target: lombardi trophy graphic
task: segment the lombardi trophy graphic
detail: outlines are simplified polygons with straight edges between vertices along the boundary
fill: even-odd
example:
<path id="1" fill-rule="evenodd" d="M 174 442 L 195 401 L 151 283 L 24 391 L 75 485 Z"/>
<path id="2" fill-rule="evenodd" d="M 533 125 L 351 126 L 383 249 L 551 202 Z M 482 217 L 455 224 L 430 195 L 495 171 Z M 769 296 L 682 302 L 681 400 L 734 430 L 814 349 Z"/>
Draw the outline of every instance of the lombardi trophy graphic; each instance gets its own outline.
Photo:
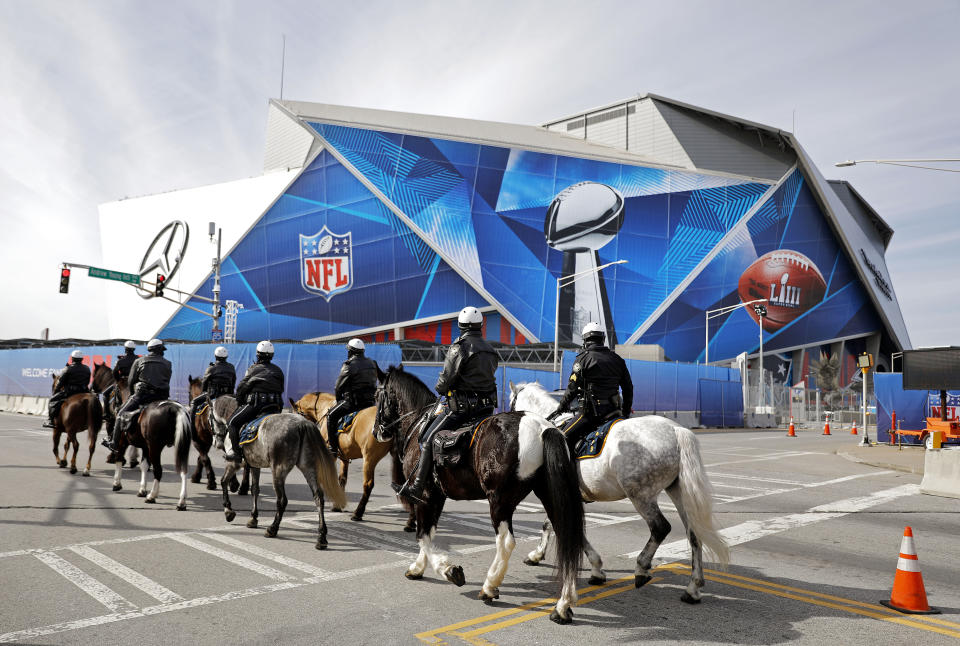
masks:
<path id="1" fill-rule="evenodd" d="M 561 282 L 567 282 L 559 292 L 559 342 L 581 343 L 580 332 L 586 323 L 592 321 L 599 323 L 606 331 L 608 342 L 612 347 L 617 341 L 608 299 L 602 274 L 598 271 L 586 274 L 572 283 L 565 279 L 597 268 L 599 264 L 597 251 L 612 240 L 620 230 L 624 216 L 624 197 L 612 187 L 594 182 L 586 181 L 569 186 L 556 196 L 547 209 L 544 225 L 544 231 L 548 245 L 563 252 Z"/>

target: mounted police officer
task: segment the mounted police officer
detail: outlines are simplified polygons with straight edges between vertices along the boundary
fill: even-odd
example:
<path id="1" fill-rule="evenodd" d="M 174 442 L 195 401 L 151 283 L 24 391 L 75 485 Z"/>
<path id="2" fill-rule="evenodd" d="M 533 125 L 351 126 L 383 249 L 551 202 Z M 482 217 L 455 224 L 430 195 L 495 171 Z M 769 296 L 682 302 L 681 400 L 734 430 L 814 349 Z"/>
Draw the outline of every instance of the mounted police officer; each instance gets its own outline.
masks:
<path id="1" fill-rule="evenodd" d="M 498 355 L 491 345 L 483 338 L 481 333 L 483 317 L 476 307 L 466 307 L 459 314 L 457 323 L 462 335 L 448 348 L 443 368 L 436 385 L 436 391 L 446 399 L 438 413 L 420 437 L 421 453 L 414 482 L 408 481 L 397 490 L 398 495 L 416 503 L 421 503 L 423 490 L 433 471 L 433 449 L 432 438 L 437 431 L 457 428 L 484 416 L 493 415 L 497 402 L 497 388 L 495 374 L 498 367 Z"/>
<path id="2" fill-rule="evenodd" d="M 241 405 L 230 419 L 229 428 L 231 448 L 225 455 L 226 460 L 239 462 L 242 458 L 239 433 L 242 426 L 261 415 L 280 412 L 282 408 L 282 394 L 284 390 L 284 375 L 281 369 L 272 362 L 274 348 L 271 342 L 265 340 L 257 344 L 256 362 L 249 367 L 244 377 L 237 386 L 237 398 Z"/>
<path id="3" fill-rule="evenodd" d="M 124 345 L 125 350 L 123 355 L 118 355 L 118 359 L 113 368 L 114 379 L 118 382 L 122 379 L 128 379 L 130 371 L 137 357 L 136 352 L 136 343 L 131 340 L 127 340 Z"/>
<path id="4" fill-rule="evenodd" d="M 43 426 L 53 428 L 55 424 L 55 420 L 59 413 L 63 403 L 70 395 L 89 392 L 91 373 L 89 367 L 83 365 L 83 353 L 79 350 L 74 350 L 71 354 L 71 361 L 60 375 L 53 396 L 49 399 L 48 409 L 49 419 Z"/>
<path id="5" fill-rule="evenodd" d="M 191 404 L 191 420 L 195 419 L 197 412 L 204 403 L 211 403 L 220 395 L 233 393 L 236 382 L 236 371 L 234 365 L 227 361 L 229 351 L 223 346 L 218 346 L 214 352 L 215 361 L 210 363 L 205 371 L 201 384 L 203 392 L 194 399 Z"/>
<path id="6" fill-rule="evenodd" d="M 347 343 L 348 358 L 343 364 L 335 386 L 336 404 L 327 412 L 327 423 L 328 441 L 334 458 L 339 454 L 339 445 L 337 429 L 341 420 L 349 414 L 375 405 L 375 397 L 378 380 L 382 374 L 376 362 L 364 355 L 365 346 L 362 340 L 354 338 Z"/>
<path id="7" fill-rule="evenodd" d="M 118 412 L 112 437 L 101 442 L 108 449 L 116 452 L 122 434 L 126 428 L 128 419 L 132 419 L 132 414 L 150 403 L 168 399 L 172 368 L 171 362 L 164 358 L 165 347 L 161 339 L 153 339 L 147 343 L 148 354 L 135 360 L 130 370 L 129 379 L 130 396 Z"/>
<path id="8" fill-rule="evenodd" d="M 633 394 L 633 384 L 624 360 L 605 345 L 605 332 L 600 324 L 591 321 L 582 329 L 583 348 L 576 357 L 565 393 L 557 410 L 550 415 L 551 419 L 569 410 L 570 403 L 575 399 L 580 399 L 580 412 L 566 425 L 563 430 L 571 447 L 605 421 L 619 415 L 629 417 L 632 408 Z M 622 402 L 619 396 L 622 392 Z"/>

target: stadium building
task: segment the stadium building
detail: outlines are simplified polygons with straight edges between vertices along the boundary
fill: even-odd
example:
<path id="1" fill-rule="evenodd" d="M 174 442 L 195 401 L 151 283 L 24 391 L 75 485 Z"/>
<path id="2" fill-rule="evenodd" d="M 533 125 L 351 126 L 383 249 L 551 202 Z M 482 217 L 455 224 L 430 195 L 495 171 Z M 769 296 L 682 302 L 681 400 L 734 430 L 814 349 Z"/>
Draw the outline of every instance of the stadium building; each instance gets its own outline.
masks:
<path id="1" fill-rule="evenodd" d="M 856 374 L 855 357 L 865 350 L 875 355 L 880 372 L 889 369 L 891 354 L 911 346 L 883 256 L 893 231 L 847 182 L 826 180 L 791 133 L 650 94 L 534 126 L 509 124 L 290 101 L 269 102 L 264 172 L 260 177 L 105 204 L 100 207 L 104 265 L 113 268 L 145 267 L 143 253 L 163 224 L 178 219 L 191 227 L 178 273 L 166 283 L 193 295 L 212 295 L 211 251 L 203 251 L 209 220 L 224 230 L 221 296 L 243 304 L 237 320 L 238 339 L 338 340 L 356 336 L 373 341 L 419 340 L 446 344 L 456 336 L 455 313 L 468 304 L 485 310 L 485 336 L 502 344 L 579 343 L 580 326 L 597 319 L 620 346 L 660 346 L 667 360 L 728 364 L 741 354 L 756 355 L 763 335 L 764 363 L 778 381 L 793 384 L 807 377 L 811 360 L 823 354 L 841 357 L 841 386 Z M 172 303 L 143 304 L 130 288 L 110 285 L 111 335 L 210 341 L 211 318 Z M 737 307 L 706 322 L 705 311 L 766 299 L 767 316 L 760 321 L 752 306 Z M 186 304 L 209 312 L 209 304 L 193 297 Z"/>

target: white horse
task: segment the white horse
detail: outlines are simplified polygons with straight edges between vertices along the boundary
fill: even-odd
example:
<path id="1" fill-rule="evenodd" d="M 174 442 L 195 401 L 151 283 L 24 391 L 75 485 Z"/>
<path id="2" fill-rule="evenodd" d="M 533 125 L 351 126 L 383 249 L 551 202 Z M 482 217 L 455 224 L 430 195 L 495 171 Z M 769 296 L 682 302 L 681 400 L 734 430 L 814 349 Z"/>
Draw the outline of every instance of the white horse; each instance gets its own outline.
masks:
<path id="1" fill-rule="evenodd" d="M 702 546 L 706 546 L 723 568 L 729 562 L 729 549 L 713 522 L 711 489 L 699 452 L 699 444 L 693 432 L 664 417 L 646 416 L 619 421 L 610 432 L 598 457 L 577 460 L 581 493 L 584 501 L 613 501 L 629 498 L 650 529 L 650 538 L 636 560 L 635 584 L 638 588 L 651 580 L 650 569 L 656 550 L 672 528 L 657 504 L 659 492 L 665 490 L 673 502 L 684 525 L 691 550 L 691 580 L 680 600 L 693 604 L 700 602 L 703 584 Z M 516 384 L 511 383 L 511 410 L 534 412 L 546 417 L 557 409 L 559 403 L 538 382 Z M 596 585 L 606 581 L 600 556 L 587 541 L 584 551 L 591 564 L 590 584 Z M 536 566 L 543 558 L 553 530 L 546 520 L 538 547 L 528 555 L 525 563 Z"/>

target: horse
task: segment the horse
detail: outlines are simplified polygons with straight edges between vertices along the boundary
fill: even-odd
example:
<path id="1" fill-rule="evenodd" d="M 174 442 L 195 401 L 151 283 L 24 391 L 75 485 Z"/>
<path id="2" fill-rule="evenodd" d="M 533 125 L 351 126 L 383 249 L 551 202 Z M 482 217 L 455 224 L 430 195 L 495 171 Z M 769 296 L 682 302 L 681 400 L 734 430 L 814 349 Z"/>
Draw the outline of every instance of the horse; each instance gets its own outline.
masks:
<path id="1" fill-rule="evenodd" d="M 323 511 L 324 494 L 330 496 L 335 506 L 342 508 L 346 505 L 345 493 L 338 483 L 334 460 L 314 424 L 297 414 L 279 413 L 266 416 L 260 423 L 257 437 L 243 446 L 244 462 L 251 467 L 253 504 L 247 527 L 255 529 L 258 525 L 258 505 L 260 468 L 271 468 L 277 503 L 274 520 L 264 534 L 269 538 L 276 537 L 288 501 L 285 491 L 285 480 L 295 465 L 303 474 L 311 491 L 319 517 L 318 538 L 315 546 L 319 551 L 327 548 L 327 528 Z M 223 450 L 229 420 L 238 407 L 236 398 L 230 395 L 222 395 L 215 400 L 212 410 L 216 448 Z M 231 506 L 227 485 L 236 472 L 236 463 L 228 461 L 221 484 L 226 522 L 232 522 L 236 515 Z"/>
<path id="2" fill-rule="evenodd" d="M 213 439 L 212 425 L 209 417 L 199 414 L 192 420 L 194 432 L 192 436 L 193 444 L 198 453 L 197 465 L 191 477 L 192 483 L 200 483 L 204 469 L 207 476 L 207 490 L 217 490 L 215 473 L 208 453 L 213 444 Z M 202 380 L 188 375 L 189 393 L 191 401 L 202 394 Z"/>
<path id="3" fill-rule="evenodd" d="M 346 485 L 350 460 L 363 458 L 363 493 L 351 518 L 354 521 L 362 521 L 364 513 L 374 485 L 375 468 L 382 458 L 391 452 L 393 441 L 381 442 L 375 438 L 373 431 L 376 414 L 376 407 L 368 407 L 358 412 L 348 431 L 339 434 L 340 458 L 341 464 L 339 482 L 342 488 Z M 315 392 L 306 394 L 297 401 L 289 399 L 294 411 L 315 423 L 326 441 L 328 440 L 327 412 L 336 402 L 335 396 L 329 393 Z M 337 507 L 332 511 L 343 511 Z"/>
<path id="4" fill-rule="evenodd" d="M 143 458 L 140 464 L 141 478 L 137 496 L 146 498 L 144 503 L 155 504 L 163 472 L 161 457 L 164 446 L 173 446 L 175 455 L 175 468 L 181 479 L 181 486 L 177 507 L 177 511 L 184 511 L 186 507 L 186 490 L 188 463 L 191 438 L 191 427 L 188 410 L 178 402 L 170 400 L 150 402 L 136 413 L 134 423 L 120 436 L 117 454 L 122 456 L 127 442 L 143 450 Z M 115 463 L 113 491 L 121 491 L 121 460 Z M 147 493 L 146 484 L 147 470 L 152 467 L 155 479 L 151 491 Z"/>
<path id="5" fill-rule="evenodd" d="M 117 412 L 130 395 L 126 377 L 117 381 L 111 368 L 104 363 L 95 363 L 92 378 L 94 392 L 101 394 L 101 400 L 107 432 L 113 432 Z M 129 464 L 131 468 L 135 467 L 139 464 L 137 448 L 131 445 L 128 450 Z M 107 463 L 114 463 L 116 454 L 112 451 L 107 458 Z"/>
<path id="6" fill-rule="evenodd" d="M 76 434 L 84 430 L 88 430 L 89 456 L 82 475 L 89 476 L 92 458 L 96 445 L 96 438 L 102 423 L 102 409 L 96 395 L 92 393 L 77 393 L 67 398 L 61 406 L 58 416 L 54 421 L 53 436 L 53 450 L 57 465 L 61 468 L 67 468 L 67 454 L 71 445 L 73 446 L 73 453 L 70 463 L 70 474 L 77 474 L 76 462 L 79 445 Z M 59 442 L 61 435 L 66 432 L 63 459 L 59 455 Z M 52 392 L 56 392 L 59 376 L 54 374 L 52 382 Z"/>
<path id="7" fill-rule="evenodd" d="M 532 491 L 541 501 L 557 532 L 557 568 L 562 590 L 550 617 L 556 623 L 566 624 L 572 621 L 571 605 L 577 600 L 576 579 L 584 544 L 584 515 L 575 473 L 563 434 L 538 415 L 516 412 L 492 415 L 475 427 L 468 452 L 457 466 L 435 466 L 435 477 L 424 489 L 424 503 L 413 505 L 417 518 L 417 537 L 421 551 L 404 575 L 409 579 L 421 579 L 428 562 L 437 573 L 458 586 L 465 584 L 462 566 L 451 564 L 448 556 L 434 545 L 436 528 L 447 497 L 457 500 L 489 500 L 491 524 L 496 536 L 496 554 L 477 598 L 486 602 L 499 598 L 499 586 L 505 577 L 510 556 L 516 544 L 512 524 L 513 514 L 519 503 Z M 426 421 L 424 411 L 437 403 L 436 397 L 418 378 L 399 367 L 390 366 L 377 396 L 378 435 L 392 437 L 402 458 L 404 475 L 410 477 L 420 456 L 419 440 Z"/>
<path id="8" fill-rule="evenodd" d="M 729 548 L 715 526 L 712 508 L 712 490 L 700 456 L 698 440 L 693 432 L 664 417 L 648 416 L 620 420 L 610 431 L 602 451 L 597 457 L 578 460 L 580 493 L 585 501 L 614 501 L 628 498 L 649 526 L 650 538 L 636 559 L 635 586 L 639 588 L 651 580 L 650 566 L 657 549 L 672 528 L 656 503 L 660 491 L 667 491 L 684 526 L 691 549 L 691 580 L 681 597 L 682 601 L 692 604 L 700 603 L 703 584 L 702 547 L 706 546 L 716 557 L 722 568 L 729 563 Z M 538 382 L 515 384 L 510 382 L 511 410 L 525 411 L 545 417 L 557 409 L 558 403 Z M 606 580 L 600 556 L 585 539 L 585 551 L 592 568 L 589 584 L 600 584 Z M 544 524 L 539 544 L 524 562 L 536 566 L 543 558 L 552 530 L 548 519 Z"/>

